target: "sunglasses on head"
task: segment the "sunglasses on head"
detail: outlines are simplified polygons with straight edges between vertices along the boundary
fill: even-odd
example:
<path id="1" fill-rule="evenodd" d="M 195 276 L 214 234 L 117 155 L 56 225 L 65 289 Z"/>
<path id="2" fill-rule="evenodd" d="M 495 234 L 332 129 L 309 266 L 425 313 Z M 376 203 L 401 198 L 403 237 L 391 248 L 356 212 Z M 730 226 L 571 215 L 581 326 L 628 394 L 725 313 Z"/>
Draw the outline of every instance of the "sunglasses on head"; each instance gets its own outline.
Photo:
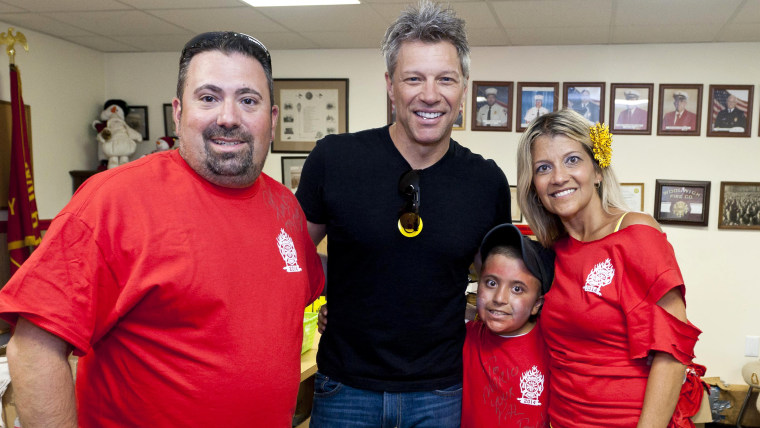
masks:
<path id="1" fill-rule="evenodd" d="M 412 170 L 408 171 L 401 175 L 398 187 L 400 192 L 404 198 L 404 204 L 400 210 L 399 219 L 399 226 L 403 233 L 416 235 L 421 229 L 421 219 L 419 215 L 420 199 L 419 170 Z"/>

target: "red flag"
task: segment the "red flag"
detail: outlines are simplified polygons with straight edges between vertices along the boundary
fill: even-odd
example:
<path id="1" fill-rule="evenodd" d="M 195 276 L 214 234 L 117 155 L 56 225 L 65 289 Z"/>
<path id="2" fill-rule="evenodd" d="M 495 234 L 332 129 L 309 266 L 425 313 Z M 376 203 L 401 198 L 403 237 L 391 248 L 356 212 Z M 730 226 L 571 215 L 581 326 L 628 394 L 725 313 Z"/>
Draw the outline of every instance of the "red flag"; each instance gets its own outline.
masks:
<path id="1" fill-rule="evenodd" d="M 10 68 L 12 115 L 12 129 L 10 173 L 8 201 L 9 210 L 7 228 L 7 237 L 10 260 L 10 273 L 13 274 L 29 256 L 32 248 L 40 243 L 39 219 L 34 190 L 33 175 L 24 105 L 21 93 L 20 75 L 16 66 L 12 64 Z"/>

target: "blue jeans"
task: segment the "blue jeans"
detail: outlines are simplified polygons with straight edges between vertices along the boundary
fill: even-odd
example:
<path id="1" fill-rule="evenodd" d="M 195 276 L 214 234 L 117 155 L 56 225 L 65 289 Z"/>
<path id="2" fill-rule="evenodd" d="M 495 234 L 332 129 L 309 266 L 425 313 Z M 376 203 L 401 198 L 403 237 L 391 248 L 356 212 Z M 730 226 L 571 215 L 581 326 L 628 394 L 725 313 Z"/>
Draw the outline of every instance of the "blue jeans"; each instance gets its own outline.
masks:
<path id="1" fill-rule="evenodd" d="M 379 392 L 353 388 L 329 378 L 318 371 L 315 376 L 315 392 L 310 424 L 310 428 L 404 428 L 408 427 L 425 428 L 456 428 L 460 427 L 462 394 L 462 383 L 443 390 L 399 393 Z"/>

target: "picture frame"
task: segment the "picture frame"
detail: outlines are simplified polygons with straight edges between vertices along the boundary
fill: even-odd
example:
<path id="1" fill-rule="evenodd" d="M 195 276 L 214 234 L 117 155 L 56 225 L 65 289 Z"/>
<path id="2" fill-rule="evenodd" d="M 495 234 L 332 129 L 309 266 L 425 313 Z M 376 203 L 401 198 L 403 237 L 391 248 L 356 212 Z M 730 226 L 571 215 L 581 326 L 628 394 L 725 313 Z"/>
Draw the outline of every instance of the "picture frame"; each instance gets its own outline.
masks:
<path id="1" fill-rule="evenodd" d="M 644 212 L 644 190 L 645 186 L 644 183 L 620 183 L 620 187 L 623 198 L 629 208 L 635 210 L 642 212 Z"/>
<path id="2" fill-rule="evenodd" d="M 166 103 L 162 105 L 163 109 L 164 131 L 164 136 L 168 136 L 177 137 L 176 128 L 173 118 L 173 107 L 171 103 Z"/>
<path id="3" fill-rule="evenodd" d="M 306 156 L 283 156 L 281 159 L 282 183 L 293 192 L 295 192 L 300 182 L 301 170 L 307 158 Z"/>
<path id="4" fill-rule="evenodd" d="M 591 126 L 597 123 L 604 123 L 605 112 L 605 82 L 563 82 L 563 100 L 562 104 L 564 108 L 568 108 L 574 110 L 585 117 Z"/>
<path id="5" fill-rule="evenodd" d="M 280 108 L 278 124 L 272 146 L 272 153 L 308 153 L 314 148 L 316 141 L 329 134 L 347 133 L 348 125 L 348 79 L 339 79 L 274 79 L 274 96 L 275 102 Z"/>
<path id="6" fill-rule="evenodd" d="M 720 214 L 719 218 L 718 229 L 731 229 L 760 230 L 760 182 L 720 182 Z"/>
<path id="7" fill-rule="evenodd" d="M 516 129 L 519 132 L 524 131 L 532 120 L 541 115 L 556 111 L 559 103 L 559 82 L 518 82 L 517 91 L 517 109 L 519 109 L 519 115 L 515 119 L 517 124 Z M 537 101 L 541 101 L 540 106 Z"/>
<path id="8" fill-rule="evenodd" d="M 471 131 L 495 131 L 510 132 L 512 128 L 513 96 L 513 82 L 495 81 L 473 81 L 472 92 L 472 96 Z"/>
<path id="9" fill-rule="evenodd" d="M 387 108 L 387 124 L 390 125 L 394 123 L 396 119 L 396 116 L 395 107 L 386 92 Z"/>
<path id="10" fill-rule="evenodd" d="M 609 128 L 614 134 L 643 135 L 651 135 L 652 129 L 652 116 L 654 92 L 654 83 L 611 83 L 610 88 L 609 123 Z"/>
<path id="11" fill-rule="evenodd" d="M 140 133 L 143 141 L 149 140 L 148 108 L 148 106 L 129 106 L 129 112 L 124 119 L 127 125 Z"/>
<path id="12" fill-rule="evenodd" d="M 699 136 L 701 132 L 701 108 L 703 84 L 659 84 L 659 102 L 657 136 Z"/>
<path id="13" fill-rule="evenodd" d="M 465 103 L 463 102 L 460 108 L 459 114 L 458 115 L 455 121 L 452 125 L 452 130 L 465 130 L 465 123 L 464 119 L 466 116 L 466 112 Z"/>
<path id="14" fill-rule="evenodd" d="M 518 199 L 517 194 L 517 186 L 510 186 L 511 206 L 511 219 L 512 223 L 519 223 L 523 221 L 522 213 L 520 208 Z"/>
<path id="15" fill-rule="evenodd" d="M 707 226 L 709 217 L 710 181 L 665 180 L 656 179 L 654 218 L 662 224 L 675 224 L 693 226 Z"/>
<path id="16" fill-rule="evenodd" d="M 710 137 L 750 137 L 751 129 L 754 85 L 709 85 L 709 97 L 707 119 L 708 124 L 706 135 Z"/>

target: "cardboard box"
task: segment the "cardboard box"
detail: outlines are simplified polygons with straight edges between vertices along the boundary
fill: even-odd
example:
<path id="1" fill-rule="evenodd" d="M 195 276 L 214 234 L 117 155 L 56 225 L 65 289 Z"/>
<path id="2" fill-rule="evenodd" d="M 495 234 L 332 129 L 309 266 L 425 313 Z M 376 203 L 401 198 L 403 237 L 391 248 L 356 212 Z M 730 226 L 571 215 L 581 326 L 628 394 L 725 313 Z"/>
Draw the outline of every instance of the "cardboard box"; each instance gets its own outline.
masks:
<path id="1" fill-rule="evenodd" d="M 730 401 L 731 407 L 725 410 L 720 414 L 726 417 L 721 421 L 716 421 L 716 424 L 736 426 L 740 410 L 748 392 L 749 386 L 745 384 L 736 384 L 726 385 L 717 377 L 702 378 L 708 384 L 712 386 L 717 386 L 720 390 L 720 400 Z M 760 414 L 757 409 L 758 391 L 756 388 L 751 395 L 743 415 L 741 422 L 741 427 L 760 427 Z"/>

